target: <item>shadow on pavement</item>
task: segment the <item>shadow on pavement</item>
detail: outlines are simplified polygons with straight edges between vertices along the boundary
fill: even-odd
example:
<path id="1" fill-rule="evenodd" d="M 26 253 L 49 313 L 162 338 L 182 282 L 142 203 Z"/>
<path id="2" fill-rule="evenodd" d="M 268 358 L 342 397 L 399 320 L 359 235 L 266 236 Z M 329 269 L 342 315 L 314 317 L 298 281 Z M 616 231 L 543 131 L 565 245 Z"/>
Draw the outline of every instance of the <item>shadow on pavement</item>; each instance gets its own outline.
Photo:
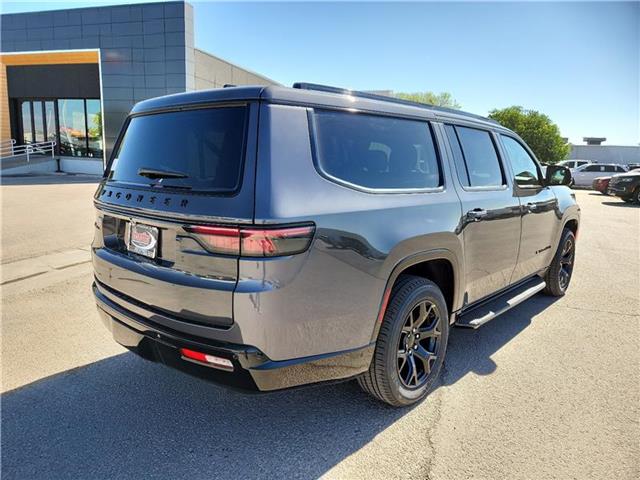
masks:
<path id="1" fill-rule="evenodd" d="M 42 380 L 5 394 L 2 398 L 2 454 L 3 478 L 147 478 L 315 478 L 367 444 L 379 433 L 408 413 L 408 409 L 392 409 L 371 399 L 352 382 L 257 395 L 243 394 L 201 381 L 126 353 Z M 497 367 L 490 357 L 530 324 L 532 318 L 550 305 L 554 299 L 538 296 L 476 331 L 459 329 L 452 330 L 443 384 L 452 385 L 469 372 L 490 375 Z"/>
<path id="2" fill-rule="evenodd" d="M 80 183 L 84 184 L 91 183 L 98 184 L 102 177 L 95 175 L 73 174 L 52 174 L 44 175 L 27 174 L 23 175 L 0 175 L 0 185 L 5 186 L 45 185 Z"/>
<path id="3" fill-rule="evenodd" d="M 602 202 L 602 205 L 630 208 L 638 208 L 639 206 L 638 204 L 623 202 L 625 201 L 621 200 L 617 202 L 607 202 L 609 201 Z"/>
<path id="4" fill-rule="evenodd" d="M 531 324 L 532 318 L 538 315 L 556 302 L 558 298 L 538 294 L 476 330 L 463 328 L 456 328 L 451 331 L 445 361 L 445 367 L 442 381 L 443 385 L 452 385 L 470 372 L 479 375 L 489 375 L 498 368 L 491 357 L 494 353 L 507 344 Z"/>

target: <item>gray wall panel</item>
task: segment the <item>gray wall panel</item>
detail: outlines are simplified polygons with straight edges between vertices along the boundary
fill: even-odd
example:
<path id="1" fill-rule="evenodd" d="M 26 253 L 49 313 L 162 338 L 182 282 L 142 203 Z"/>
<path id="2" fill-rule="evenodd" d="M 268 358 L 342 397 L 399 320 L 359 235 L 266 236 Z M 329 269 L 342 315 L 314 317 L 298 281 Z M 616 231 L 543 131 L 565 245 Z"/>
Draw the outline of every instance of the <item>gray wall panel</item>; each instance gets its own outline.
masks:
<path id="1" fill-rule="evenodd" d="M 105 143 L 108 150 L 116 137 L 127 114 L 136 101 L 185 90 L 187 86 L 185 59 L 185 31 L 193 32 L 193 17 L 185 15 L 185 2 L 177 2 L 74 9 L 57 11 L 4 15 L 0 16 L 1 43 L 3 52 L 97 48 L 101 49 L 103 98 L 105 126 Z"/>

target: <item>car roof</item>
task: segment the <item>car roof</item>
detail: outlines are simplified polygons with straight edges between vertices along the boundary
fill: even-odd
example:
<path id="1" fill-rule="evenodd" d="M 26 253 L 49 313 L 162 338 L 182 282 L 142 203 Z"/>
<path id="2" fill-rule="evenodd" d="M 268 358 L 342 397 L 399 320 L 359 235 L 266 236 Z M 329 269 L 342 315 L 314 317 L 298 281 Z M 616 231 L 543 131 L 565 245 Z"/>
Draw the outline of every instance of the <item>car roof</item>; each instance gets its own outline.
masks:
<path id="1" fill-rule="evenodd" d="M 296 84 L 296 88 L 276 86 L 232 86 L 209 90 L 181 93 L 154 98 L 137 103 L 131 111 L 133 115 L 153 112 L 153 111 L 212 103 L 260 100 L 275 103 L 315 107 L 342 108 L 368 113 L 374 113 L 437 120 L 447 120 L 471 123 L 511 132 L 495 121 L 481 116 L 457 110 L 412 102 L 378 95 L 310 84 Z"/>

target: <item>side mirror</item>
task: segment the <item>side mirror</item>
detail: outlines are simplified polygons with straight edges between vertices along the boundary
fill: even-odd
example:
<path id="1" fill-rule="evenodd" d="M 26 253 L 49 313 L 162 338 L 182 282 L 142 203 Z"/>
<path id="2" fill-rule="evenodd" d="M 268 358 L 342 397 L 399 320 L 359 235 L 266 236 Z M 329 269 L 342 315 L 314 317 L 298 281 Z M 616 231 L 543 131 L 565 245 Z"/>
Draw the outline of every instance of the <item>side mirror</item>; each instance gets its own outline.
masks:
<path id="1" fill-rule="evenodd" d="M 546 169 L 545 180 L 545 184 L 550 186 L 557 185 L 567 185 L 567 186 L 571 184 L 572 177 L 571 173 L 569 169 L 563 166 L 553 165 L 549 165 Z"/>

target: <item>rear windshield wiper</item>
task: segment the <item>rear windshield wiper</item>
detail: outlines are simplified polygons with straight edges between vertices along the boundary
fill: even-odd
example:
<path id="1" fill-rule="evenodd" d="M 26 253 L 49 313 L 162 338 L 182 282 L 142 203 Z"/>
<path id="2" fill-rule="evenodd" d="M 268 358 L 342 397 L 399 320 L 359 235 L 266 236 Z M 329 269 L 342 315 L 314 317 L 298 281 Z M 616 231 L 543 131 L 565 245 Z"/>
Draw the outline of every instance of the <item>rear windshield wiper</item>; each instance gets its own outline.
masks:
<path id="1" fill-rule="evenodd" d="M 138 169 L 137 175 L 153 179 L 168 178 L 188 178 L 188 175 L 182 172 L 176 171 L 166 170 L 142 167 Z"/>

